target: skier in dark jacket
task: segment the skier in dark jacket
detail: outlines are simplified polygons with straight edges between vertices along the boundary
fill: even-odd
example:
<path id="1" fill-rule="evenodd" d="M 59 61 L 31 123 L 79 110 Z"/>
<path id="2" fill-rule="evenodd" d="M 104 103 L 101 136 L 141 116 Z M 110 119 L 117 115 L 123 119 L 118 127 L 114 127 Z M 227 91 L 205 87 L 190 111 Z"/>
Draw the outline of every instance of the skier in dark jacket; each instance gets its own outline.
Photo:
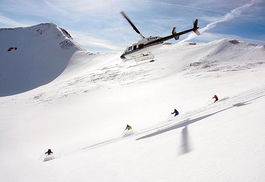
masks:
<path id="1" fill-rule="evenodd" d="M 219 100 L 217 96 L 218 95 L 213 95 L 215 96 L 211 99 L 215 99 L 214 103 L 218 101 Z"/>
<path id="2" fill-rule="evenodd" d="M 173 113 L 170 114 L 174 114 L 174 117 L 178 115 L 179 113 L 175 108 Z"/>
<path id="3" fill-rule="evenodd" d="M 52 149 L 48 149 L 47 153 L 46 151 L 45 154 L 50 155 L 54 153 L 50 150 Z"/>

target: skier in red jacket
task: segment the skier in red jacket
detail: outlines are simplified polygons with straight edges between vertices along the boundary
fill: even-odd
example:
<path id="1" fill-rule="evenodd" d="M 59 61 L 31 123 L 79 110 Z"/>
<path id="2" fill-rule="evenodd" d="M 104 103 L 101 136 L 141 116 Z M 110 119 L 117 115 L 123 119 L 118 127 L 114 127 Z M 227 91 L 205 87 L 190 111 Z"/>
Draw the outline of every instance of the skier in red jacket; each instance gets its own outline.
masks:
<path id="1" fill-rule="evenodd" d="M 211 99 L 215 99 L 214 103 L 218 101 L 219 100 L 217 96 L 218 95 L 213 95 L 215 96 Z"/>

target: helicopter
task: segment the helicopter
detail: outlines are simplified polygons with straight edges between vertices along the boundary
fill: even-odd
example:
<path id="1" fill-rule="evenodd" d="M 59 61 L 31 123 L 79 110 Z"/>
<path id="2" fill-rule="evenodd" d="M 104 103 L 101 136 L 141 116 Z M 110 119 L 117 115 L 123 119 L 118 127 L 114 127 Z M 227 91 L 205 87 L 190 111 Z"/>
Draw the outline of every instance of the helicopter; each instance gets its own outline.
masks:
<path id="1" fill-rule="evenodd" d="M 128 60 L 132 59 L 139 60 L 153 59 L 154 57 L 152 53 L 150 52 L 151 50 L 150 48 L 158 47 L 166 41 L 173 38 L 178 41 L 180 35 L 182 35 L 193 31 L 195 34 L 200 35 L 199 31 L 198 30 L 198 19 L 196 19 L 193 23 L 193 28 L 185 30 L 180 32 L 176 32 L 176 27 L 173 27 L 171 35 L 166 36 L 164 37 L 154 36 L 146 37 L 141 34 L 141 33 L 128 17 L 125 13 L 124 11 L 120 11 L 121 14 L 128 22 L 131 25 L 135 32 L 139 34 L 141 38 L 137 43 L 135 43 L 128 47 L 126 49 L 120 57 L 123 60 Z"/>

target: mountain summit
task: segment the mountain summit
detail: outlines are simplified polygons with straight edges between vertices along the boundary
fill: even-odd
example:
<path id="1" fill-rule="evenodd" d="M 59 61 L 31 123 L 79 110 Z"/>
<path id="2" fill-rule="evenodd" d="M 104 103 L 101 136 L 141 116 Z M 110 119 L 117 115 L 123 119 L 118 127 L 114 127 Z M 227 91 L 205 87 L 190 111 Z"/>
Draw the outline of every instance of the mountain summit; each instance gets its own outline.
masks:
<path id="1" fill-rule="evenodd" d="M 73 40 L 70 34 L 64 29 L 52 23 L 44 23 L 33 26 L 22 28 L 0 28 L 0 96 L 6 96 L 21 93 L 35 88 L 48 83 L 54 79 L 63 72 L 73 54 L 77 51 L 81 49 Z"/>

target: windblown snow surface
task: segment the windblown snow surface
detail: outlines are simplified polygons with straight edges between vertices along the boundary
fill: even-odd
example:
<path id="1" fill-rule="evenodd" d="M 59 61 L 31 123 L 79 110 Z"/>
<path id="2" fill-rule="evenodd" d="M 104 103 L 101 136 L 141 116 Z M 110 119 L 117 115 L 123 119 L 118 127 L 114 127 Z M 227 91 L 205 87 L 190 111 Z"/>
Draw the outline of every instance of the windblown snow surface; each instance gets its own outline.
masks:
<path id="1" fill-rule="evenodd" d="M 63 182 L 107 182 L 111 181 L 116 182 L 170 182 L 175 181 L 196 182 L 200 181 L 207 182 L 265 182 L 265 114 L 264 110 L 265 100 L 265 47 L 234 40 L 225 39 L 206 43 L 182 43 L 170 45 L 164 45 L 154 51 L 155 62 L 145 61 L 138 62 L 132 61 L 123 62 L 119 59 L 120 53 L 90 54 L 86 51 L 78 50 L 73 53 L 66 68 L 62 74 L 50 83 L 20 94 L 8 96 L 0 98 L 0 180 L 6 182 L 52 181 Z M 127 123 L 133 127 L 133 134 L 127 135 L 123 132 Z M 47 159 L 44 154 L 49 147 L 55 153 Z M 179 116 L 173 118 L 170 113 L 176 108 L 180 112 Z M 215 94 L 219 97 L 219 101 L 214 104 L 212 98 Z"/>

